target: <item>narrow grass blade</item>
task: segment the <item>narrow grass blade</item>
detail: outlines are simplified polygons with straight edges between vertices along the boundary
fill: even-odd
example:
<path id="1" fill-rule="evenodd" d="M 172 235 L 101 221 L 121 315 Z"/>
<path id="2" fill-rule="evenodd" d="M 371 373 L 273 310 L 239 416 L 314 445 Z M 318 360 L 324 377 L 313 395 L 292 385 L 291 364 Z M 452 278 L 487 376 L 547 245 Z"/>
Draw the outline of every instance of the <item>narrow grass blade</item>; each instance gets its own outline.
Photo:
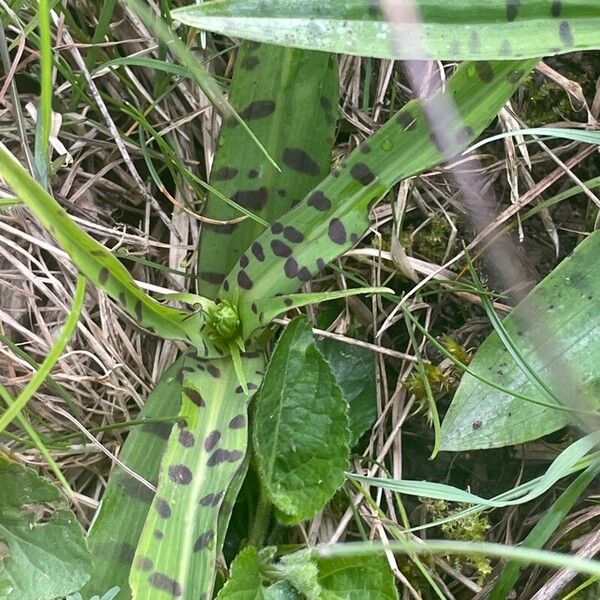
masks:
<path id="1" fill-rule="evenodd" d="M 527 58 L 569 52 L 576 50 L 600 48 L 600 6 L 596 0 L 563 0 L 557 3 L 546 0 L 494 0 L 478 1 L 460 0 L 449 3 L 442 0 L 416 0 L 412 2 L 374 2 L 370 0 L 271 0 L 266 3 L 262 0 L 215 0 L 199 5 L 192 5 L 172 10 L 173 19 L 197 28 L 237 37 L 287 46 L 392 59 L 507 59 L 513 57 Z M 394 43 L 394 39 L 407 41 L 402 44 Z M 395 19 L 392 26 L 388 20 L 391 15 Z"/>
<path id="2" fill-rule="evenodd" d="M 600 472 L 600 463 L 595 463 L 589 467 L 572 482 L 552 505 L 542 516 L 520 545 L 525 547 L 540 548 L 561 525 L 575 503 Z M 503 600 L 508 597 L 520 574 L 520 565 L 514 562 L 509 562 L 500 573 L 490 594 L 490 600 Z"/>

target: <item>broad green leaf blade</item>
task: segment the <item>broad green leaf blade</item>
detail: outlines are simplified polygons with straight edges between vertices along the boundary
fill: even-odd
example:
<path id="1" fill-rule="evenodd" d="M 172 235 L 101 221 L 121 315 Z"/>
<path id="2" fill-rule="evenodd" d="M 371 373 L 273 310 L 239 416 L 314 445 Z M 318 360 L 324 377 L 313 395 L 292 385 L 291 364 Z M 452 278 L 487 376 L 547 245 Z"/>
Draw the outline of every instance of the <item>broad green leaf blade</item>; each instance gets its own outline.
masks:
<path id="1" fill-rule="evenodd" d="M 252 141 L 237 123 L 223 123 L 210 179 L 215 189 L 270 223 L 286 212 L 324 178 L 329 172 L 338 101 L 337 60 L 329 54 L 245 42 L 240 47 L 230 91 L 230 101 L 280 168 L 280 172 L 266 162 Z M 265 228 L 259 223 L 247 220 L 222 226 L 203 223 L 199 247 L 198 290 L 203 296 L 214 298 L 224 278 L 254 240 Z M 208 198 L 205 215 L 211 219 L 226 221 L 238 218 L 242 215 L 212 193 Z"/>
<path id="2" fill-rule="evenodd" d="M 0 174 L 13 189 L 19 198 L 24 202 L 67 252 L 80 272 L 119 303 L 125 311 L 141 325 L 162 338 L 185 340 L 197 347 L 200 354 L 204 356 L 219 356 L 223 354 L 211 343 L 203 337 L 204 319 L 202 312 L 189 313 L 162 305 L 144 293 L 137 285 L 124 265 L 105 248 L 73 222 L 66 212 L 28 173 L 4 146 L 0 143 Z"/>
<path id="3" fill-rule="evenodd" d="M 312 517 L 343 483 L 343 471 L 347 464 L 349 452 L 349 437 L 347 407 L 331 369 L 314 344 L 310 326 L 306 318 L 300 316 L 288 325 L 278 342 L 265 375 L 265 382 L 255 403 L 253 441 L 260 480 L 272 503 L 278 508 L 280 521 L 294 523 Z"/>
<path id="4" fill-rule="evenodd" d="M 173 10 L 170 14 L 174 19 L 197 28 L 251 40 L 301 48 L 392 59 L 467 59 L 476 60 L 505 59 L 513 57 L 531 58 L 600 47 L 600 6 L 596 0 L 483 0 L 446 2 L 442 0 L 422 0 L 380 3 L 372 0 L 269 0 L 215 0 L 198 5 L 192 5 Z M 387 5 L 391 9 L 387 15 L 381 8 Z"/>
<path id="5" fill-rule="evenodd" d="M 374 354 L 370 350 L 330 339 L 323 339 L 316 342 L 318 348 L 328 362 L 342 391 L 343 397 L 348 404 L 349 426 L 351 433 L 351 447 L 354 446 L 375 420 L 377 415 L 376 392 L 375 365 Z"/>
<path id="6" fill-rule="evenodd" d="M 253 312 L 253 305 L 268 298 L 293 292 L 324 268 L 326 264 L 353 246 L 369 227 L 369 207 L 400 180 L 420 172 L 460 152 L 487 126 L 536 62 L 532 60 L 485 63 L 464 63 L 448 80 L 446 88 L 427 100 L 427 111 L 436 115 L 436 133 L 432 135 L 421 101 L 415 100 L 410 102 L 349 156 L 349 158 L 293 209 L 272 224 L 270 229 L 261 235 L 223 282 L 221 290 L 222 297 L 237 302 L 245 339 L 262 325 L 259 312 Z M 447 102 L 453 103 L 462 120 L 457 122 L 446 115 L 445 108 Z"/>
<path id="7" fill-rule="evenodd" d="M 94 569 L 90 581 L 83 590 L 86 596 L 100 594 L 113 585 L 120 586 L 119 600 L 126 600 L 130 598 L 128 579 L 136 547 L 155 493 L 117 465 L 112 472 L 105 492 L 88 537 L 90 549 L 94 560 Z M 126 466 L 156 487 L 161 461 L 171 429 L 179 412 L 184 373 L 195 367 L 195 359 L 186 354 L 177 360 L 163 375 L 146 401 L 139 415 L 139 419 L 149 419 L 148 424 L 132 428 L 119 455 Z"/>
<path id="8" fill-rule="evenodd" d="M 318 559 L 319 575 L 319 582 L 323 589 L 322 600 L 398 600 L 398 594 L 393 576 L 386 557 L 380 554 L 371 555 L 322 558 Z"/>
<path id="9" fill-rule="evenodd" d="M 39 476 L 32 470 L 11 461 L 5 456 L 0 454 L 0 573 L 0 598 L 8 600 L 50 600 L 77 591 L 88 580 L 92 567 L 83 532 L 73 512 L 64 507 L 51 511 L 49 518 L 44 514 L 50 504 L 66 505 L 57 488 Z"/>
<path id="10" fill-rule="evenodd" d="M 260 572 L 260 560 L 256 548 L 252 546 L 246 546 L 237 556 L 232 564 L 230 577 L 223 588 L 219 592 L 217 596 L 217 600 L 263 600 L 264 596 Z"/>
<path id="11" fill-rule="evenodd" d="M 594 232 L 576 248 L 572 256 L 561 263 L 501 322 L 528 364 L 545 381 L 552 385 L 551 373 L 556 363 L 568 368 L 593 406 L 599 406 L 600 370 L 597 355 L 600 345 L 600 323 L 596 302 L 600 294 L 600 232 Z M 520 443 L 538 438 L 560 428 L 569 422 L 569 414 L 520 399 L 483 384 L 474 375 L 464 374 L 442 426 L 442 449 L 454 451 L 502 446 Z M 492 333 L 480 347 L 469 367 L 471 371 L 503 386 L 535 399 L 548 401 L 512 359 L 496 333 Z M 554 340 L 547 336 L 543 343 L 534 347 L 534 340 L 541 338 L 537 331 L 540 326 L 552 332 L 562 348 L 553 347 Z M 543 323 L 525 321 L 522 315 L 536 314 Z M 570 398 L 563 398 L 563 403 L 568 407 Z"/>
<path id="12" fill-rule="evenodd" d="M 135 600 L 167 600 L 177 596 L 183 600 L 195 600 L 203 594 L 209 599 L 212 593 L 216 559 L 220 550 L 216 543 L 219 513 L 224 497 L 244 458 L 247 446 L 247 404 L 249 400 L 238 384 L 233 362 L 229 357 L 218 360 L 196 359 L 195 369 L 184 374 L 181 408 L 177 425 L 172 429 L 162 461 L 157 491 L 138 544 L 129 580 Z M 246 379 L 251 390 L 256 390 L 262 381 L 264 357 L 258 354 L 247 354 L 242 357 Z"/>

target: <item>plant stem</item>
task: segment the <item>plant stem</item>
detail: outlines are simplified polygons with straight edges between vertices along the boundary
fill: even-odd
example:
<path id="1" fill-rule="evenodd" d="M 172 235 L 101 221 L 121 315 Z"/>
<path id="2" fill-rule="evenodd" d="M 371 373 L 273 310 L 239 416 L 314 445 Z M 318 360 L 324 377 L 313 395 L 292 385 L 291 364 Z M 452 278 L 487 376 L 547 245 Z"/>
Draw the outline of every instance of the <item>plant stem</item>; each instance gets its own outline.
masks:
<path id="1" fill-rule="evenodd" d="M 248 544 L 260 548 L 262 545 L 266 536 L 268 526 L 270 521 L 271 509 L 271 503 L 264 490 L 261 485 L 259 497 L 252 529 L 249 536 Z"/>

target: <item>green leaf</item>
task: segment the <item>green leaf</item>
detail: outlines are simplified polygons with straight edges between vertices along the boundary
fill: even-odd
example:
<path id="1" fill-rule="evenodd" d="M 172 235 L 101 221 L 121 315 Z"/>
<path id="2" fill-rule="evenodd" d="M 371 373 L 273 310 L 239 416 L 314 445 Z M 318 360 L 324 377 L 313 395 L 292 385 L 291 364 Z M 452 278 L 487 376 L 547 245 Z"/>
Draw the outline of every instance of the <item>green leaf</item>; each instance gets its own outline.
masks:
<path id="1" fill-rule="evenodd" d="M 279 511 L 279 519 L 287 523 L 293 523 L 310 518 L 327 502 L 343 482 L 343 471 L 347 464 L 349 452 L 349 437 L 347 407 L 331 369 L 314 344 L 309 323 L 305 317 L 298 317 L 288 325 L 278 341 L 265 376 L 264 383 L 255 405 L 253 439 L 260 480 L 272 502 Z"/>
<path id="2" fill-rule="evenodd" d="M 166 339 L 184 340 L 195 345 L 203 356 L 219 356 L 223 354 L 203 337 L 204 319 L 202 312 L 191 313 L 164 306 L 144 293 L 138 286 L 125 266 L 103 246 L 75 224 L 64 210 L 45 189 L 40 186 L 4 146 L 0 142 L 0 174 L 66 251 L 83 275 L 117 301 L 138 323 Z"/>
<path id="3" fill-rule="evenodd" d="M 270 223 L 286 212 L 322 180 L 329 172 L 338 101 L 337 59 L 329 54 L 245 42 L 240 47 L 230 91 L 229 101 L 246 120 L 249 127 L 280 167 L 280 172 L 265 161 L 253 142 L 235 122 L 222 125 L 210 181 L 215 189 Z M 200 294 L 212 298 L 216 297 L 221 281 L 265 228 L 259 223 L 247 219 L 241 223 L 224 225 L 203 224 L 199 246 L 198 289 Z M 238 218 L 242 215 L 213 194 L 209 194 L 204 214 L 211 219 L 226 221 Z"/>
<path id="4" fill-rule="evenodd" d="M 116 585 L 122 588 L 117 600 L 130 598 L 128 579 L 135 550 L 155 492 L 116 465 L 111 474 L 99 508 L 89 534 L 89 544 L 94 560 L 94 568 L 91 579 L 83 591 L 86 595 L 100 594 L 109 587 Z M 120 460 L 133 471 L 156 486 L 161 461 L 173 423 L 179 412 L 184 369 L 193 368 L 195 362 L 190 355 L 184 355 L 177 360 L 162 376 L 152 392 L 147 398 L 138 419 L 147 419 L 149 423 L 131 428 L 119 456 Z"/>
<path id="5" fill-rule="evenodd" d="M 224 280 L 220 293 L 221 297 L 237 304 L 245 340 L 262 325 L 258 304 L 276 296 L 292 293 L 322 270 L 327 264 L 354 245 L 369 226 L 369 208 L 397 182 L 453 156 L 468 146 L 496 115 L 536 61 L 507 61 L 481 64 L 465 63 L 449 78 L 445 88 L 423 102 L 416 100 L 410 102 L 349 156 L 339 167 L 293 209 L 276 221 L 253 243 L 252 248 Z M 448 105 L 455 107 L 458 116 L 455 120 L 447 111 Z M 429 119 L 435 120 L 435 133 L 430 132 Z"/>
<path id="6" fill-rule="evenodd" d="M 302 600 L 302 599 L 298 592 L 287 582 L 283 581 L 278 581 L 264 590 L 264 596 L 265 600 Z"/>
<path id="7" fill-rule="evenodd" d="M 277 564 L 272 566 L 277 570 L 277 577 L 281 578 L 287 582 L 305 598 L 308 600 L 318 600 L 321 595 L 321 587 L 318 582 L 318 568 L 312 556 L 312 551 L 308 549 L 304 549 L 281 557 Z"/>
<path id="8" fill-rule="evenodd" d="M 31 470 L 11 461 L 4 454 L 0 456 L 0 597 L 7 600 L 50 600 L 76 591 L 88 580 L 92 566 L 82 530 L 74 513 L 66 508 L 53 508 L 48 516 L 48 504 L 66 505 L 57 488 Z"/>
<path id="9" fill-rule="evenodd" d="M 556 383 L 552 373 L 565 371 L 580 387 L 570 398 L 561 397 L 562 404 L 568 408 L 579 395 L 590 409 L 599 405 L 600 367 L 596 359 L 600 343 L 600 322 L 596 302 L 600 294 L 600 232 L 594 232 L 577 247 L 572 256 L 560 263 L 502 322 L 502 326 L 523 358 L 542 380 L 551 386 Z M 537 383 L 518 367 L 495 331 L 481 345 L 469 367 L 473 374 L 465 373 L 442 425 L 442 449 L 455 451 L 502 446 L 521 443 L 538 438 L 562 427 L 570 421 L 570 412 L 527 401 L 482 383 L 475 375 L 539 401 L 548 404 L 549 400 Z M 529 315 L 539 315 L 539 320 L 530 320 Z M 580 415 L 584 419 L 590 419 L 590 415 Z"/>
<path id="10" fill-rule="evenodd" d="M 398 600 L 398 594 L 393 575 L 385 556 L 378 554 L 327 558 L 319 558 L 318 562 L 319 572 L 319 581 L 323 589 L 323 600 Z"/>
<path id="11" fill-rule="evenodd" d="M 186 600 L 195 600 L 203 593 L 212 598 L 216 559 L 220 552 L 219 515 L 227 490 L 233 482 L 246 454 L 248 431 L 247 405 L 250 398 L 239 385 L 233 362 L 230 357 L 217 360 L 196 359 L 194 366 L 184 372 L 181 407 L 176 426 L 172 428 L 162 461 L 156 494 L 137 545 L 129 581 L 135 600 L 171 600 L 174 596 Z M 244 353 L 242 363 L 249 389 L 257 390 L 262 380 L 264 356 L 257 353 Z"/>
<path id="12" fill-rule="evenodd" d="M 546 0 L 490 0 L 475 2 L 460 0 L 449 3 L 442 0 L 415 0 L 414 6 L 393 2 L 381 4 L 372 0 L 334 0 L 326 2 L 319 0 L 214 0 L 173 10 L 170 14 L 174 19 L 197 28 L 257 41 L 317 50 L 394 59 L 504 59 L 517 56 L 523 58 L 570 52 L 575 50 L 600 48 L 600 7 L 596 0 L 563 0 L 557 3 Z M 385 5 L 390 7 L 386 14 Z"/>
<path id="13" fill-rule="evenodd" d="M 343 396 L 348 404 L 349 426 L 351 433 L 351 447 L 355 445 L 361 437 L 373 423 L 377 415 L 376 394 L 375 363 L 373 352 L 367 349 L 330 339 L 323 339 L 316 342 L 318 348 L 328 362 L 342 391 Z"/>
<path id="14" fill-rule="evenodd" d="M 252 546 L 247 546 L 237 555 L 232 564 L 230 577 L 217 596 L 217 600 L 263 600 L 264 597 L 260 574 L 260 560 L 256 548 Z"/>

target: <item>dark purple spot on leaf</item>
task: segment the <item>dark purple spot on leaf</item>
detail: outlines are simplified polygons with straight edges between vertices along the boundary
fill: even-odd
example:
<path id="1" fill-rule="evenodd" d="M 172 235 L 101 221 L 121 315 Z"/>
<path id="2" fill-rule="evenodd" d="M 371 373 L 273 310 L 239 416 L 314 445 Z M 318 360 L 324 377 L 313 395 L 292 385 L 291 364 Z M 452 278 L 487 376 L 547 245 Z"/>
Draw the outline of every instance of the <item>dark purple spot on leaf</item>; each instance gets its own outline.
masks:
<path id="1" fill-rule="evenodd" d="M 107 284 L 106 283 L 108 279 L 109 273 L 109 272 L 107 268 L 106 267 L 102 267 L 99 272 L 99 281 L 101 285 Z"/>
<path id="2" fill-rule="evenodd" d="M 562 11 L 562 2 L 559 0 L 553 0 L 551 7 L 551 13 L 554 18 L 559 17 Z"/>
<path id="3" fill-rule="evenodd" d="M 192 480 L 192 473 L 188 467 L 181 464 L 169 465 L 168 471 L 169 479 L 174 483 L 181 485 L 188 485 Z"/>
<path id="4" fill-rule="evenodd" d="M 252 301 L 251 308 L 252 312 L 255 314 L 257 314 L 258 310 L 256 304 L 253 302 Z"/>
<path id="5" fill-rule="evenodd" d="M 242 268 L 244 268 L 248 266 L 249 262 L 249 258 L 244 254 L 240 257 L 239 263 Z"/>
<path id="6" fill-rule="evenodd" d="M 239 286 L 247 290 L 252 288 L 253 287 L 253 283 L 249 276 L 248 275 L 244 270 L 242 270 L 238 273 L 237 277 L 237 281 Z"/>
<path id="7" fill-rule="evenodd" d="M 209 547 L 214 537 L 214 530 L 207 530 L 198 537 L 195 543 L 193 548 L 194 552 L 200 551 L 204 549 Z"/>
<path id="8" fill-rule="evenodd" d="M 240 460 L 244 457 L 244 452 L 239 450 L 235 450 L 217 449 L 209 458 L 207 462 L 207 467 L 213 467 L 225 462 L 230 463 L 234 463 Z"/>
<path id="9" fill-rule="evenodd" d="M 210 451 L 215 448 L 219 441 L 221 437 L 221 433 L 217 430 L 212 430 L 205 440 L 204 445 L 206 451 Z"/>
<path id="10" fill-rule="evenodd" d="M 289 241 L 295 243 L 301 243 L 304 239 L 304 235 L 300 231 L 295 228 L 291 226 L 286 226 L 283 231 L 283 236 Z"/>
<path id="11" fill-rule="evenodd" d="M 193 433 L 188 430 L 182 430 L 179 435 L 179 441 L 181 445 L 187 448 L 190 448 L 194 446 L 195 440 Z"/>
<path id="12" fill-rule="evenodd" d="M 314 208 L 319 211 L 323 212 L 328 210 L 331 206 L 331 202 L 327 196 L 322 192 L 317 190 L 311 194 L 307 201 L 308 205 Z"/>
<path id="13" fill-rule="evenodd" d="M 292 254 L 292 250 L 290 246 L 280 240 L 275 239 L 271 241 L 271 248 L 273 252 L 276 256 L 283 257 L 287 257 Z"/>
<path id="14" fill-rule="evenodd" d="M 158 513 L 160 517 L 166 519 L 170 518 L 171 514 L 171 510 L 169 505 L 167 501 L 161 498 L 157 498 L 155 502 L 155 506 Z"/>
<path id="15" fill-rule="evenodd" d="M 139 299 L 135 304 L 134 307 L 135 314 L 138 321 L 139 322 L 141 322 L 143 318 L 143 314 L 142 303 Z"/>
<path id="16" fill-rule="evenodd" d="M 508 21 L 510 22 L 514 21 L 517 15 L 519 7 L 520 0 L 506 0 L 506 16 Z"/>
<path id="17" fill-rule="evenodd" d="M 364 154 L 368 154 L 372 151 L 371 147 L 368 143 L 364 142 L 360 145 L 360 151 Z"/>
<path id="18" fill-rule="evenodd" d="M 122 473 L 119 477 L 117 486 L 127 495 L 140 501 L 150 503 L 154 496 L 154 492 L 143 483 L 132 477 L 126 473 Z"/>
<path id="19" fill-rule="evenodd" d="M 259 100 L 251 103 L 241 112 L 238 114 L 245 120 L 252 120 L 266 117 L 273 113 L 276 107 L 275 101 L 270 100 Z"/>
<path id="20" fill-rule="evenodd" d="M 157 529 L 155 529 L 153 533 L 154 538 L 158 540 L 162 540 L 164 538 L 164 534 L 161 530 Z"/>
<path id="21" fill-rule="evenodd" d="M 166 440 L 169 438 L 171 432 L 172 426 L 172 422 L 162 421 L 158 421 L 154 422 L 149 422 L 142 425 L 142 430 L 158 437 L 161 439 Z"/>
<path id="22" fill-rule="evenodd" d="M 195 389 L 187 387 L 183 389 L 183 393 L 198 407 L 205 407 L 205 402 L 200 393 Z"/>
<path id="23" fill-rule="evenodd" d="M 305 266 L 303 266 L 298 272 L 298 277 L 300 281 L 305 282 L 309 281 L 312 277 L 312 274 L 311 274 L 309 269 Z"/>
<path id="24" fill-rule="evenodd" d="M 231 199 L 238 204 L 253 211 L 259 211 L 264 207 L 267 201 L 268 197 L 267 191 L 265 187 L 262 187 L 256 190 L 241 190 L 232 195 Z"/>
<path id="25" fill-rule="evenodd" d="M 294 257 L 289 257 L 286 261 L 284 265 L 284 272 L 287 277 L 291 279 L 297 276 L 299 268 L 298 264 Z"/>
<path id="26" fill-rule="evenodd" d="M 126 305 L 126 296 L 124 292 L 119 292 L 118 297 L 119 302 L 124 308 Z"/>
<path id="27" fill-rule="evenodd" d="M 293 304 L 293 300 L 289 297 L 284 299 L 284 304 L 287 306 L 291 306 Z"/>
<path id="28" fill-rule="evenodd" d="M 148 581 L 150 585 L 175 597 L 180 597 L 183 593 L 181 585 L 175 580 L 162 573 L 154 572 L 149 576 Z"/>
<path id="29" fill-rule="evenodd" d="M 285 164 L 297 172 L 310 175 L 318 175 L 319 171 L 318 164 L 303 150 L 299 148 L 285 148 L 283 153 L 282 160 L 284 164 Z"/>
<path id="30" fill-rule="evenodd" d="M 221 377 L 221 374 L 220 369 L 210 362 L 207 366 L 207 370 L 210 375 L 215 378 L 217 378 Z"/>
<path id="31" fill-rule="evenodd" d="M 253 179 L 257 177 L 259 173 L 258 170 L 254 169 L 252 169 L 248 171 L 248 177 L 251 179 Z"/>
<path id="32" fill-rule="evenodd" d="M 334 243 L 339 244 L 345 244 L 347 237 L 346 230 L 342 222 L 338 218 L 334 218 L 329 222 L 328 232 L 328 236 Z"/>
<path id="33" fill-rule="evenodd" d="M 235 177 L 238 173 L 238 169 L 231 167 L 226 166 L 212 172 L 211 175 L 211 181 L 220 181 L 229 180 Z"/>
<path id="34" fill-rule="evenodd" d="M 221 273 L 206 271 L 201 271 L 199 274 L 199 278 L 210 283 L 218 285 L 222 283 L 225 278 L 225 274 Z"/>
<path id="35" fill-rule="evenodd" d="M 199 502 L 200 506 L 217 506 L 221 500 L 224 496 L 224 492 L 219 492 L 217 493 L 211 493 L 201 498 Z"/>
<path id="36" fill-rule="evenodd" d="M 264 261 L 265 257 L 262 245 L 258 242 L 254 242 L 251 247 L 251 250 L 256 259 L 262 262 Z"/>
<path id="37" fill-rule="evenodd" d="M 152 560 L 147 557 L 143 556 L 137 556 L 135 560 L 135 566 L 138 570 L 145 571 L 149 571 L 153 569 L 154 564 Z"/>
<path id="38" fill-rule="evenodd" d="M 475 68 L 478 76 L 481 81 L 485 83 L 491 83 L 494 79 L 494 75 L 493 70 L 491 64 L 487 61 L 476 61 L 475 64 Z"/>
<path id="39" fill-rule="evenodd" d="M 368 166 L 364 163 L 359 162 L 353 165 L 350 172 L 353 178 L 358 181 L 363 185 L 368 185 L 373 182 L 376 178 Z"/>
<path id="40" fill-rule="evenodd" d="M 279 234 L 283 231 L 284 227 L 282 223 L 278 221 L 275 221 L 271 226 L 271 232 L 274 234 Z"/>
<path id="41" fill-rule="evenodd" d="M 574 40 L 570 25 L 567 21 L 561 21 L 559 28 L 559 34 L 562 41 L 566 46 L 571 46 L 574 44 Z"/>
<path id="42" fill-rule="evenodd" d="M 318 271 L 319 272 L 325 269 L 326 265 L 325 261 L 321 258 L 318 258 L 316 262 L 317 267 Z"/>
<path id="43" fill-rule="evenodd" d="M 229 428 L 232 429 L 240 429 L 245 427 L 246 425 L 246 419 L 245 415 L 241 414 L 239 414 L 232 418 L 229 423 Z"/>

